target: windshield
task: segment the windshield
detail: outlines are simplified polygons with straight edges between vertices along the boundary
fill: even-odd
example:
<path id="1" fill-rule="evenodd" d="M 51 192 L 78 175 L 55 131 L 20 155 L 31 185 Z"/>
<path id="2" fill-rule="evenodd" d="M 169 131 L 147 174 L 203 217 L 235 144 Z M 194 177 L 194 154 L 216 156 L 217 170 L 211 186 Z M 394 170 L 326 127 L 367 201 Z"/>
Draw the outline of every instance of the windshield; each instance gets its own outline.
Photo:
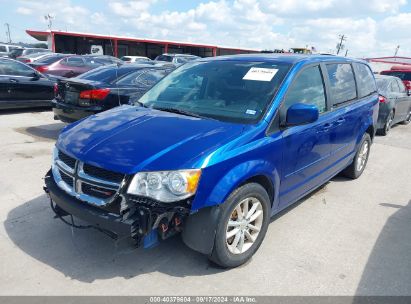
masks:
<path id="1" fill-rule="evenodd" d="M 188 63 L 173 72 L 159 82 L 140 99 L 138 103 L 148 107 L 188 112 L 198 116 L 212 118 L 224 121 L 243 123 L 254 123 L 259 120 L 278 89 L 283 79 L 290 68 L 290 64 L 275 62 L 215 61 L 195 62 Z"/>
<path id="2" fill-rule="evenodd" d="M 122 61 L 129 62 L 131 61 L 131 58 L 129 57 L 122 57 L 120 58 Z"/>

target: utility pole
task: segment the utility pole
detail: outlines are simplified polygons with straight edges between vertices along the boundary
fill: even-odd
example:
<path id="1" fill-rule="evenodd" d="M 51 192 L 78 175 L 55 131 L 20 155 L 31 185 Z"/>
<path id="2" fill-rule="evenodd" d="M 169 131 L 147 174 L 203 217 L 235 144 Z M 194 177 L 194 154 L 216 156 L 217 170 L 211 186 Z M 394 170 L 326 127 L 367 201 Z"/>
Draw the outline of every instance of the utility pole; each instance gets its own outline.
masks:
<path id="1" fill-rule="evenodd" d="M 395 58 L 397 56 L 400 46 L 399 44 L 396 48 L 394 56 Z"/>
<path id="2" fill-rule="evenodd" d="M 9 23 L 5 23 L 6 29 L 6 36 L 8 40 L 8 43 L 11 43 L 12 42 L 11 37 L 10 29 L 9 27 Z"/>
<path id="3" fill-rule="evenodd" d="M 52 26 L 52 20 L 54 19 L 54 15 L 53 17 L 50 13 L 46 15 L 45 14 L 44 18 L 48 23 L 48 29 L 51 30 Z"/>
<path id="4" fill-rule="evenodd" d="M 344 47 L 343 42 L 347 40 L 347 37 L 343 34 L 341 35 L 339 35 L 340 41 L 337 45 L 337 55 L 339 54 L 340 50 L 342 50 Z"/>

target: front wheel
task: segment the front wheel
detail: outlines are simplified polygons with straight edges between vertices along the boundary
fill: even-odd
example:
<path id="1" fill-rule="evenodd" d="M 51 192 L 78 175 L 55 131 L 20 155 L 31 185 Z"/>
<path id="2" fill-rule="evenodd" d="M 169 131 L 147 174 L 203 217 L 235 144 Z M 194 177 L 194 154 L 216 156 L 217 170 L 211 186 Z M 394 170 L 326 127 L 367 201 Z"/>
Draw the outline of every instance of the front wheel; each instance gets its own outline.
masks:
<path id="1" fill-rule="evenodd" d="M 358 149 L 355 155 L 353 162 L 342 172 L 345 176 L 353 179 L 357 179 L 363 172 L 365 168 L 368 161 L 370 151 L 371 143 L 371 139 L 368 133 L 365 133 L 363 136 Z"/>
<path id="2" fill-rule="evenodd" d="M 220 220 L 217 228 L 214 247 L 212 253 L 209 257 L 213 262 L 223 267 L 236 267 L 244 263 L 252 257 L 261 244 L 265 236 L 268 227 L 270 215 L 270 200 L 266 190 L 260 185 L 256 183 L 249 183 L 240 187 L 233 192 L 222 206 L 222 211 L 220 215 Z"/>

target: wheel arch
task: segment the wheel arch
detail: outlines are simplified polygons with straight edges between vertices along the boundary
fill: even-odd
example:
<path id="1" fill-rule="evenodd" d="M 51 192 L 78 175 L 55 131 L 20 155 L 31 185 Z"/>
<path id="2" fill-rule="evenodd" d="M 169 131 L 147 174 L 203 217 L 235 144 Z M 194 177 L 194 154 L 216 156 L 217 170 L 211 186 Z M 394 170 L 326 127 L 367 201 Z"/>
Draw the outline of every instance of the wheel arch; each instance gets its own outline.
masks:
<path id="1" fill-rule="evenodd" d="M 256 170 L 255 166 L 253 170 L 248 171 L 244 170 L 244 165 L 249 168 L 245 163 L 235 168 L 226 174 L 213 189 L 218 189 L 218 191 L 209 195 L 213 197 L 212 201 L 218 200 L 220 204 L 207 205 L 197 210 L 188 217 L 182 232 L 182 238 L 184 243 L 190 248 L 198 252 L 208 255 L 213 251 L 216 231 L 221 211 L 221 205 L 235 190 L 244 185 L 250 183 L 256 183 L 260 185 L 266 190 L 270 199 L 271 209 L 278 200 L 279 178 L 277 170 L 274 170 L 271 175 L 268 170 Z M 235 175 L 237 182 L 232 184 Z M 221 193 L 220 189 L 229 189 Z M 230 181 L 233 187 L 228 187 Z M 239 172 L 243 172 L 239 178 Z M 258 167 L 263 164 L 259 164 Z"/>

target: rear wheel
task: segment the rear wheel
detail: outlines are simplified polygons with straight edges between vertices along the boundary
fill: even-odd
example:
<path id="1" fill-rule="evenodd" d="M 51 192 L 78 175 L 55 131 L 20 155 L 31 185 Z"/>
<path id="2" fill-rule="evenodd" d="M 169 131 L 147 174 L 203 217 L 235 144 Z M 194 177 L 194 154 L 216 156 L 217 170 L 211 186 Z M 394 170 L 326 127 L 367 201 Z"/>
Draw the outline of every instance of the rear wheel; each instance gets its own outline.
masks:
<path id="1" fill-rule="evenodd" d="M 407 114 L 406 119 L 401 123 L 406 125 L 409 124 L 411 121 L 411 110 L 410 108 L 408 115 Z"/>
<path id="2" fill-rule="evenodd" d="M 244 263 L 251 258 L 261 244 L 265 236 L 268 227 L 270 215 L 270 199 L 265 189 L 260 185 L 256 183 L 250 183 L 242 186 L 233 192 L 222 206 L 222 211 L 217 229 L 213 251 L 209 258 L 215 263 L 223 267 L 236 267 Z"/>
<path id="3" fill-rule="evenodd" d="M 353 161 L 342 173 L 344 175 L 349 178 L 356 179 L 361 175 L 365 168 L 368 161 L 371 143 L 371 139 L 368 133 L 365 133 L 362 139 Z"/>
<path id="4" fill-rule="evenodd" d="M 383 129 L 381 129 L 379 133 L 384 136 L 386 136 L 389 132 L 392 126 L 392 125 L 394 118 L 394 111 L 391 111 L 388 116 L 385 124 Z"/>

